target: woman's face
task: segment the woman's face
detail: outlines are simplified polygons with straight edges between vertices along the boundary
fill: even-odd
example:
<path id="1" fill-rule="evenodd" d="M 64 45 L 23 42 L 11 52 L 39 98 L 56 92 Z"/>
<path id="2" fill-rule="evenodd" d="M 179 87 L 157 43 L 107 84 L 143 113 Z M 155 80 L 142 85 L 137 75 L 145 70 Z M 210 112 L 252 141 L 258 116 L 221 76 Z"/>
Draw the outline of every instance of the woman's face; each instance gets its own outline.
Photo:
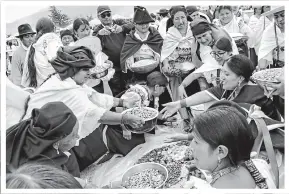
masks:
<path id="1" fill-rule="evenodd" d="M 285 11 L 280 11 L 282 12 L 278 12 L 274 14 L 274 19 L 276 23 L 279 28 L 284 29 L 285 27 Z"/>
<path id="2" fill-rule="evenodd" d="M 81 85 L 82 85 L 89 79 L 90 73 L 89 69 L 82 69 L 74 75 L 75 76 L 71 78 L 76 82 L 76 84 Z"/>
<path id="3" fill-rule="evenodd" d="M 74 127 L 72 132 L 67 136 L 61 140 L 59 142 L 59 150 L 61 150 L 63 152 L 69 151 L 69 150 L 75 146 L 76 146 L 76 144 L 79 138 L 78 132 L 79 126 L 79 122 L 77 121 Z"/>
<path id="4" fill-rule="evenodd" d="M 180 11 L 178 12 L 174 15 L 173 21 L 174 25 L 174 27 L 176 27 L 178 29 L 184 29 L 186 28 L 188 23 L 186 14 L 184 12 Z"/>
<path id="5" fill-rule="evenodd" d="M 135 24 L 135 26 L 136 30 L 140 32 L 141 33 L 147 33 L 149 29 L 149 23 L 144 23 L 146 24 Z"/>
<path id="6" fill-rule="evenodd" d="M 223 89 L 228 90 L 234 90 L 238 85 L 241 80 L 241 76 L 239 76 L 232 71 L 228 66 L 227 63 L 225 63 L 222 70 L 223 72 Z"/>
<path id="7" fill-rule="evenodd" d="M 208 31 L 206 32 L 195 36 L 196 40 L 201 44 L 206 46 L 210 45 L 213 40 L 212 33 L 212 31 Z"/>
<path id="8" fill-rule="evenodd" d="M 233 19 L 233 15 L 232 11 L 231 11 L 227 9 L 223 9 L 221 10 L 220 10 L 219 14 L 219 18 L 223 25 L 228 24 Z"/>
<path id="9" fill-rule="evenodd" d="M 81 39 L 90 35 L 90 27 L 88 25 L 84 24 L 80 25 L 79 27 L 75 32 L 76 35 L 78 39 Z"/>
<path id="10" fill-rule="evenodd" d="M 215 150 L 212 149 L 210 145 L 206 142 L 198 135 L 193 130 L 193 134 L 194 138 L 191 143 L 190 146 L 192 148 L 194 160 L 197 167 L 201 169 L 210 171 L 211 172 L 217 167 L 218 163 L 218 157 Z"/>
<path id="11" fill-rule="evenodd" d="M 189 16 L 193 19 L 191 20 L 193 20 L 197 18 L 201 18 L 200 17 L 199 11 L 196 11 L 194 12 Z"/>
<path id="12" fill-rule="evenodd" d="M 226 60 L 230 57 L 231 53 L 231 52 L 224 51 L 219 49 L 215 46 L 214 45 L 211 53 L 211 54 L 216 61 L 221 65 L 223 65 Z"/>

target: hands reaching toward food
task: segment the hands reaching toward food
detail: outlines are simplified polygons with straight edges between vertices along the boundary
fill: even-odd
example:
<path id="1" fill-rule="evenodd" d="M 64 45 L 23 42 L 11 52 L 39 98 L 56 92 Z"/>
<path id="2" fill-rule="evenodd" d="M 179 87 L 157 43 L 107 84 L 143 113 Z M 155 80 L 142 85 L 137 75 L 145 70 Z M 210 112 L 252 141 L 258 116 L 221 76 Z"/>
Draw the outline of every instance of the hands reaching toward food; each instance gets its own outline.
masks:
<path id="1" fill-rule="evenodd" d="M 170 117 L 180 109 L 181 107 L 180 101 L 174 101 L 176 102 L 172 102 L 164 104 L 162 105 L 166 108 L 164 108 L 159 112 L 162 113 L 163 115 L 162 119 L 166 119 Z"/>

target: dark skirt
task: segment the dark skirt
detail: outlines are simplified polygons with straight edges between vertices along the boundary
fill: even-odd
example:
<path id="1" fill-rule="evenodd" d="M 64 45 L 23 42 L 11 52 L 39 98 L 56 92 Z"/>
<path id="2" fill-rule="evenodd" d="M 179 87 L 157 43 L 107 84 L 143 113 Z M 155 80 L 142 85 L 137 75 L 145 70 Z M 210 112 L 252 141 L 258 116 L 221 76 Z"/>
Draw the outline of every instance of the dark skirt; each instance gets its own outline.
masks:
<path id="1" fill-rule="evenodd" d="M 144 135 L 140 135 L 132 134 L 131 140 L 127 140 L 123 138 L 121 127 L 118 125 L 112 126 L 108 126 L 105 134 L 106 136 L 108 149 L 104 143 L 103 134 L 106 125 L 101 124 L 96 130 L 86 137 L 79 142 L 79 146 L 77 146 L 72 149 L 74 152 L 78 162 L 80 171 L 84 170 L 87 167 L 95 162 L 100 159 L 99 164 L 109 160 L 115 154 L 121 154 L 124 156 L 130 152 L 136 146 L 145 142 Z"/>

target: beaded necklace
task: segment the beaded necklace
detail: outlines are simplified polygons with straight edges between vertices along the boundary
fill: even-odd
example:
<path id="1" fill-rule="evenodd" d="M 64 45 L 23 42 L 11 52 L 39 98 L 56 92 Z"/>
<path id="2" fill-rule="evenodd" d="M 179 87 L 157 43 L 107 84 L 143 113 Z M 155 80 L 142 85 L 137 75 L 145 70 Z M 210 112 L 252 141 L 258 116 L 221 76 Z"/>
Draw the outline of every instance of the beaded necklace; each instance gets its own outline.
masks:
<path id="1" fill-rule="evenodd" d="M 216 172 L 214 172 L 211 174 L 212 178 L 211 182 L 210 180 L 210 185 L 213 185 L 217 180 L 223 176 L 233 172 L 237 170 L 238 168 L 239 170 L 239 166 L 235 167 L 228 167 L 220 170 Z"/>

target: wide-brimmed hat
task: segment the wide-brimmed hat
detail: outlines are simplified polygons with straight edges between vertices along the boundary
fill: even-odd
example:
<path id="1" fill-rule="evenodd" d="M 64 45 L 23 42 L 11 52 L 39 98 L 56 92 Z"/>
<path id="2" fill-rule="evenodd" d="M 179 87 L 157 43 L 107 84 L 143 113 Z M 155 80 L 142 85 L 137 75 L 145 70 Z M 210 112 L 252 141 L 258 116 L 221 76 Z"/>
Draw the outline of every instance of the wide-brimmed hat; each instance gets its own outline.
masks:
<path id="1" fill-rule="evenodd" d="M 262 14 L 262 16 L 266 16 L 277 13 L 277 12 L 281 12 L 281 11 L 285 10 L 285 6 L 271 6 L 271 10 Z"/>
<path id="2" fill-rule="evenodd" d="M 157 11 L 157 14 L 166 14 L 170 12 L 166 9 L 160 9 L 158 13 Z"/>
<path id="3" fill-rule="evenodd" d="M 19 26 L 18 29 L 18 35 L 14 37 L 16 37 L 19 38 L 20 36 L 28 34 L 36 34 L 36 32 L 34 32 L 29 24 L 23 24 Z"/>

